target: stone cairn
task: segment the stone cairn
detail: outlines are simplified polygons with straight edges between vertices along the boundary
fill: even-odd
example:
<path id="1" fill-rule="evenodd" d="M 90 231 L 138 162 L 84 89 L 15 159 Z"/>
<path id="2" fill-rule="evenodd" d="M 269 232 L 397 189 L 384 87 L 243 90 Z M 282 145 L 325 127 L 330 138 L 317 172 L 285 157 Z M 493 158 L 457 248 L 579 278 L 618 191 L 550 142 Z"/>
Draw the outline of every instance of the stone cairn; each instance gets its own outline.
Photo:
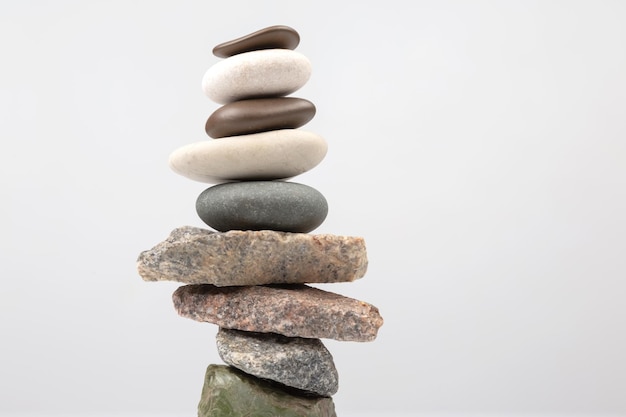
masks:
<path id="1" fill-rule="evenodd" d="M 325 140 L 316 134 L 297 129 L 312 119 L 316 110 L 311 101 L 287 96 L 303 86 L 310 78 L 311 66 L 306 56 L 294 51 L 300 40 L 299 34 L 288 26 L 272 26 L 217 46 L 213 50 L 214 55 L 224 59 L 207 70 L 202 83 L 204 92 L 214 101 L 224 105 L 209 116 L 205 130 L 212 139 L 190 144 L 173 152 L 168 163 L 174 171 L 193 180 L 214 184 L 199 195 L 195 204 L 199 217 L 215 231 L 188 226 L 175 229 L 166 240 L 141 253 L 138 259 L 138 272 L 145 281 L 174 281 L 185 283 L 173 293 L 174 306 L 181 316 L 218 325 L 217 350 L 225 365 L 210 365 L 207 370 L 198 411 L 198 416 L 336 416 L 331 397 L 338 391 L 338 374 L 331 355 L 320 338 L 362 342 L 374 340 L 383 321 L 376 306 L 304 284 L 348 282 L 364 276 L 368 264 L 364 240 L 359 237 L 308 234 L 325 220 L 328 208 L 324 196 L 311 187 L 285 180 L 312 169 L 325 157 L 327 146 Z"/>

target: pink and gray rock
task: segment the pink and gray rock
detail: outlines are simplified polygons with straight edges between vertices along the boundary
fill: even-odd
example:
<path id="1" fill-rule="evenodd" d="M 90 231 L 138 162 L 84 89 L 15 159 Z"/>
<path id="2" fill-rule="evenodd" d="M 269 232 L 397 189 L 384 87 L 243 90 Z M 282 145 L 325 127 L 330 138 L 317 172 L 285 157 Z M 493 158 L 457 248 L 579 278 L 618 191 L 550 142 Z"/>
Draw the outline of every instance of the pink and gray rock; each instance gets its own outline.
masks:
<path id="1" fill-rule="evenodd" d="M 224 362 L 254 376 L 275 381 L 290 387 L 324 396 L 332 396 L 338 391 L 338 374 L 330 353 L 319 339 L 288 337 L 271 333 L 259 333 L 220 328 L 216 338 L 218 353 Z"/>
<path id="2" fill-rule="evenodd" d="M 212 285 L 186 285 L 178 288 L 173 295 L 174 306 L 180 315 L 197 321 L 213 323 L 221 327 L 253 332 L 276 333 L 291 337 L 318 338 L 326 338 L 344 341 L 355 341 L 364 342 L 374 340 L 383 320 L 375 306 L 358 300 L 304 285 L 287 285 L 224 287 L 219 287 Z"/>
<path id="3" fill-rule="evenodd" d="M 279 232 L 266 230 L 262 231 L 230 231 L 223 233 L 188 226 L 175 229 L 165 241 L 140 254 L 137 263 L 139 275 L 146 281 L 175 281 L 190 284 L 212 284 L 218 286 L 233 286 L 296 283 L 327 283 L 352 281 L 364 276 L 367 268 L 367 258 L 364 240 L 358 237 Z"/>

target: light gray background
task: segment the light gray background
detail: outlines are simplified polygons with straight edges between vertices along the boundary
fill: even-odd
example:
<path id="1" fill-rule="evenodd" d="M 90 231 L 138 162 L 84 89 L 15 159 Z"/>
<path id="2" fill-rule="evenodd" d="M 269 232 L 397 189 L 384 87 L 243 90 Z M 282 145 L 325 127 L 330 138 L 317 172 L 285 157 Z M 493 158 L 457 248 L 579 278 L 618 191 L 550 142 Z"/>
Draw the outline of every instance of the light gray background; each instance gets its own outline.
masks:
<path id="1" fill-rule="evenodd" d="M 202 226 L 194 211 L 195 198 L 206 186 L 175 175 L 165 164 L 171 150 L 206 137 L 202 129 L 207 116 L 219 106 L 202 95 L 200 81 L 207 68 L 218 61 L 210 52 L 213 45 L 273 24 L 289 24 L 301 33 L 299 51 L 310 58 L 314 71 L 308 84 L 294 95 L 314 101 L 319 113 L 305 128 L 326 137 L 330 153 L 316 169 L 293 180 L 318 188 L 329 200 L 329 217 L 315 233 L 359 235 L 366 239 L 371 267 L 359 282 L 323 287 L 377 304 L 386 321 L 374 343 L 327 342 L 339 370 L 341 389 L 334 399 L 340 416 L 457 413 L 626 415 L 626 220 L 626 1 L 308 1 L 2 1 L 0 8 L 0 179 L 1 183 L 0 226 L 0 414 L 194 415 L 206 365 L 220 362 L 214 344 L 215 326 L 178 318 L 170 302 L 175 283 L 144 283 L 134 270 L 137 254 L 164 239 L 171 229 L 185 224 Z"/>

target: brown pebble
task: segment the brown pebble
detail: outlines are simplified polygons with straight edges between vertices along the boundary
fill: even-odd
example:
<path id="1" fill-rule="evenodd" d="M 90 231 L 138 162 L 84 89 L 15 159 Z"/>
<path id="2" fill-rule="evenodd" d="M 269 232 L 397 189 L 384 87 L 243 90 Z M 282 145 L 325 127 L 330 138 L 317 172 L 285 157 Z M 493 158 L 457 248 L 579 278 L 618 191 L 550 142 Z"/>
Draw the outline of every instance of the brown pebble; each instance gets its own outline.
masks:
<path id="1" fill-rule="evenodd" d="M 222 43 L 213 48 L 213 54 L 218 57 L 225 58 L 238 54 L 255 50 L 272 49 L 288 49 L 293 50 L 298 46 L 300 39 L 299 34 L 293 28 L 282 25 L 276 25 L 262 29 L 239 38 Z"/>
<path id="2" fill-rule="evenodd" d="M 302 126 L 310 121 L 314 117 L 316 110 L 314 104 L 307 100 L 293 97 L 277 97 L 275 98 L 267 98 L 243 100 L 230 103 L 221 107 L 211 114 L 206 123 L 205 128 L 208 135 L 213 138 L 218 138 L 239 135 L 257 133 L 270 130 L 287 129 L 294 129 Z"/>

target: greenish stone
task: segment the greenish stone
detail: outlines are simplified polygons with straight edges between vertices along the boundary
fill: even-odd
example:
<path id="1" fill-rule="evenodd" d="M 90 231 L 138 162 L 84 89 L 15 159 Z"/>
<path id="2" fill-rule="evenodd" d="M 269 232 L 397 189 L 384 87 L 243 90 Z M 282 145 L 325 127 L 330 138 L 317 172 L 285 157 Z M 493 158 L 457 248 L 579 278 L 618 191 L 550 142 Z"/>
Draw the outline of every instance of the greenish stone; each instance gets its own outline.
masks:
<path id="1" fill-rule="evenodd" d="M 336 417 L 333 400 L 328 397 L 308 396 L 296 394 L 278 385 L 246 374 L 230 366 L 218 365 L 209 365 L 206 374 L 200 402 L 198 406 L 198 417 Z"/>

